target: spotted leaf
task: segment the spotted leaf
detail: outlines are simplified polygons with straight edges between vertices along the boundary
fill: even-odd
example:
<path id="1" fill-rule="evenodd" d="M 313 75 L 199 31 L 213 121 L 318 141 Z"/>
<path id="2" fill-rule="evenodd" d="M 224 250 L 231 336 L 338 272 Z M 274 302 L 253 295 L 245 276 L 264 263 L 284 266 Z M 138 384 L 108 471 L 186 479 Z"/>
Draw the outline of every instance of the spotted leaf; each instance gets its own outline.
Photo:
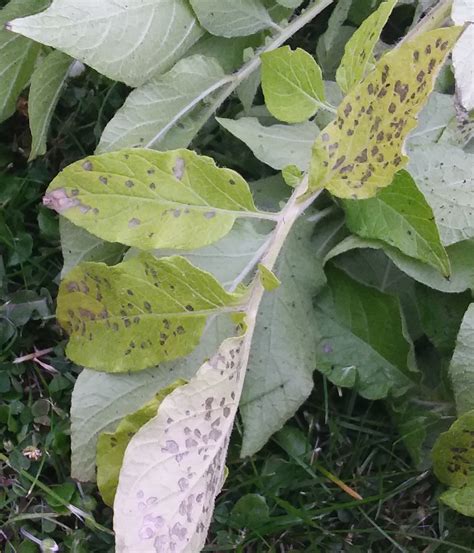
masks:
<path id="1" fill-rule="evenodd" d="M 61 283 L 58 299 L 57 318 L 70 337 L 66 352 L 73 361 L 87 367 L 108 372 L 122 372 L 140 370 L 190 353 L 199 342 L 208 316 L 226 311 L 238 310 L 242 295 L 227 293 L 213 276 L 195 267 L 185 259 L 177 256 L 158 259 L 149 254 L 142 254 L 137 257 L 112 267 L 99 263 L 84 263 L 73 269 Z"/>
<path id="2" fill-rule="evenodd" d="M 474 409 L 467 412 L 458 419 L 447 432 L 441 434 L 433 447 L 433 466 L 435 474 L 442 482 L 451 488 L 440 496 L 441 500 L 467 516 L 474 516 L 474 509 L 472 501 L 474 494 Z"/>
<path id="3" fill-rule="evenodd" d="M 43 202 L 74 223 L 102 239 L 121 243 L 142 249 L 165 248 L 190 249 L 207 245 L 218 240 L 230 231 L 237 217 L 273 218 L 272 214 L 257 211 L 246 181 L 234 171 L 217 167 L 212 159 L 184 150 L 161 152 L 144 149 L 128 149 L 89 157 L 67 167 L 52 181 Z"/>
<path id="4" fill-rule="evenodd" d="M 153 399 L 148 402 L 139 409 L 123 418 L 114 432 L 104 432 L 100 434 L 97 443 L 97 455 L 96 459 L 97 467 L 97 484 L 104 502 L 108 505 L 112 507 L 118 482 L 119 474 L 122 464 L 125 451 L 131 439 L 143 425 L 156 416 L 158 408 L 165 397 L 178 387 L 186 384 L 186 381 L 179 379 L 169 386 L 156 393 Z"/>
<path id="5" fill-rule="evenodd" d="M 373 51 L 381 32 L 398 0 L 389 0 L 382 3 L 376 11 L 366 19 L 352 36 L 346 44 L 344 54 L 339 67 L 336 73 L 336 80 L 342 90 L 346 93 L 363 78 L 368 71 L 372 69 L 374 64 L 373 55 Z"/>
<path id="6" fill-rule="evenodd" d="M 134 553 L 138 551 L 172 551 L 176 553 L 197 553 L 204 546 L 216 496 L 220 491 L 225 478 L 225 458 L 243 383 L 243 374 L 248 356 L 248 346 L 246 336 L 225 339 L 215 355 L 201 366 L 196 375 L 188 384 L 177 389 L 163 400 L 156 417 L 142 427 L 131 440 L 125 453 L 114 505 L 114 525 L 117 553 Z"/>
<path id="7" fill-rule="evenodd" d="M 359 199 L 373 197 L 378 190 L 390 184 L 396 171 L 408 163 L 403 147 L 407 135 L 416 125 L 417 115 L 427 99 L 439 70 L 461 31 L 459 26 L 435 30 L 425 33 L 413 41 L 401 45 L 382 57 L 372 72 L 346 96 L 340 105 L 336 117 L 317 138 L 314 145 L 310 173 L 310 189 L 327 188 L 333 195 L 345 198 Z"/>

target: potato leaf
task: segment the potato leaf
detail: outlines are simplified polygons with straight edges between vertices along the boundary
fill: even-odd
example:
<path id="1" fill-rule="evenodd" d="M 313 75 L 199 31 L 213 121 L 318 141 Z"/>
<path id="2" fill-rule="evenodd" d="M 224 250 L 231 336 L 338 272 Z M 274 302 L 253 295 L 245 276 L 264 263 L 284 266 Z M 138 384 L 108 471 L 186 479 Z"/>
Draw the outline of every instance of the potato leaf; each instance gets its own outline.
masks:
<path id="1" fill-rule="evenodd" d="M 274 218 L 271 214 L 257 211 L 247 184 L 239 174 L 232 170 L 218 168 L 212 159 L 184 150 L 161 152 L 143 149 L 131 149 L 86 158 L 67 167 L 51 182 L 43 202 L 77 225 L 105 240 L 122 243 L 142 249 L 165 248 L 183 249 L 200 247 L 214 242 L 229 232 L 237 217 Z"/>
<path id="2" fill-rule="evenodd" d="M 39 14 L 10 21 L 7 27 L 14 32 L 62 51 L 82 61 L 112 79 L 122 81 L 131 86 L 139 86 L 156 74 L 169 69 L 203 33 L 186 0 L 130 0 L 126 2 L 113 0 L 81 0 L 80 5 L 74 0 L 54 0 L 49 8 Z"/>
<path id="3" fill-rule="evenodd" d="M 70 69 L 73 59 L 59 51 L 53 51 L 36 67 L 31 79 L 31 83 L 29 97 L 29 120 L 32 137 L 32 143 L 29 161 L 33 161 L 37 156 L 46 154 L 46 144 L 49 127 L 52 117 Z"/>
<path id="4" fill-rule="evenodd" d="M 402 170 L 396 174 L 392 184 L 388 187 L 381 190 L 375 197 L 364 200 L 343 200 L 342 204 L 346 214 L 346 223 L 351 231 L 365 238 L 379 239 L 398 249 L 407 255 L 427 263 L 441 271 L 443 275 L 448 276 L 450 272 L 449 260 L 446 251 L 441 243 L 433 212 L 408 172 Z"/>
<path id="5" fill-rule="evenodd" d="M 362 199 L 374 196 L 380 188 L 386 187 L 392 182 L 394 174 L 409 161 L 403 152 L 403 146 L 408 133 L 415 127 L 417 115 L 427 99 L 439 70 L 462 30 L 458 27 L 450 27 L 424 33 L 413 41 L 402 44 L 382 57 L 372 72 L 347 95 L 339 107 L 336 119 L 317 137 L 313 150 L 310 178 L 310 191 L 326 187 L 332 194 L 343 198 Z"/>
<path id="6" fill-rule="evenodd" d="M 114 432 L 105 432 L 99 435 L 97 443 L 97 485 L 104 501 L 107 505 L 112 506 L 117 488 L 119 477 L 125 451 L 131 439 L 143 425 L 156 416 L 158 409 L 164 398 L 178 387 L 186 384 L 186 380 L 178 380 L 169 386 L 161 390 L 148 402 L 136 411 L 124 417 Z"/>
<path id="7" fill-rule="evenodd" d="M 196 553 L 204 546 L 216 496 L 220 491 L 225 478 L 225 459 L 243 383 L 243 375 L 248 356 L 248 346 L 245 335 L 226 339 L 213 357 L 203 364 L 189 384 L 178 388 L 163 400 L 156 417 L 142 427 L 130 442 L 125 453 L 114 505 L 114 527 L 118 553 L 134 553 L 138 551 L 153 550 L 173 551 L 177 553 Z"/>
<path id="8" fill-rule="evenodd" d="M 458 333 L 456 346 L 449 367 L 449 373 L 452 383 L 458 415 L 462 415 L 468 411 L 474 409 L 474 303 L 470 305 L 465 314 Z"/>
<path id="9" fill-rule="evenodd" d="M 40 48 L 38 44 L 28 39 L 11 33 L 3 27 L 9 20 L 18 17 L 22 17 L 39 11 L 47 6 L 48 0 L 11 0 L 0 12 L 0 122 L 8 118 L 14 113 L 18 96 L 30 79 Z"/>
<path id="10" fill-rule="evenodd" d="M 339 67 L 336 73 L 336 80 L 342 90 L 346 93 L 362 80 L 363 77 L 372 69 L 374 64 L 373 51 L 381 32 L 398 0 L 388 0 L 380 5 L 377 10 L 364 21 L 352 36 L 346 44 L 344 54 Z"/>
<path id="11" fill-rule="evenodd" d="M 272 26 L 273 22 L 268 12 L 260 0 L 190 0 L 191 5 L 199 20 L 202 26 L 212 34 L 225 37 L 234 37 L 251 35 L 261 30 Z"/>
<path id="12" fill-rule="evenodd" d="M 313 116 L 324 103 L 324 88 L 321 70 L 312 56 L 304 50 L 299 48 L 293 51 L 287 45 L 262 55 L 262 86 L 266 105 L 269 111 L 279 120 L 290 123 L 297 123 L 302 122 Z"/>
<path id="13" fill-rule="evenodd" d="M 112 267 L 99 263 L 84 263 L 73 269 L 61 283 L 58 299 L 57 318 L 70 337 L 66 352 L 72 360 L 87 367 L 110 372 L 121 372 L 139 370 L 188 354 L 198 344 L 208 316 L 226 311 L 237 310 L 242 299 L 241 295 L 227 293 L 211 275 L 195 267 L 182 257 L 171 257 L 158 260 L 150 254 L 142 254 L 137 257 Z"/>
<path id="14" fill-rule="evenodd" d="M 98 146 L 96 153 L 110 152 L 121 148 L 143 146 L 149 144 L 157 149 L 165 149 L 167 133 L 188 114 L 185 110 L 196 106 L 201 95 L 221 81 L 225 75 L 219 64 L 212 58 L 196 55 L 181 60 L 168 72 L 153 78 L 149 81 L 132 92 L 105 128 Z M 188 143 L 181 143 L 178 147 L 187 147 Z"/>
<path id="15" fill-rule="evenodd" d="M 451 486 L 449 490 L 440 496 L 440 500 L 467 516 L 474 516 L 474 424 L 474 409 L 463 414 L 451 427 L 448 431 L 440 435 L 433 449 L 433 467 L 436 475 L 444 484 Z"/>

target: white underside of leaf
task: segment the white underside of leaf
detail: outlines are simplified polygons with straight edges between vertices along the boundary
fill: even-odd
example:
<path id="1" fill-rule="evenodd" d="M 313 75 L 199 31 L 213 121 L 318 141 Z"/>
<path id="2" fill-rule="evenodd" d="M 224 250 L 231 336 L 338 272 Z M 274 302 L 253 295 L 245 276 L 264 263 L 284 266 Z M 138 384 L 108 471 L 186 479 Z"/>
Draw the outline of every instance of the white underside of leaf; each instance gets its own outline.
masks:
<path id="1" fill-rule="evenodd" d="M 91 0 L 55 0 L 47 10 L 36 15 L 14 20 L 8 25 L 11 30 L 48 46 L 52 46 L 89 65 L 101 73 L 113 79 L 125 82 L 131 86 L 138 86 L 154 75 L 170 68 L 203 33 L 186 0 Z"/>
<path id="2" fill-rule="evenodd" d="M 151 553 L 155 552 L 196 553 L 204 546 L 216 496 L 220 491 L 225 478 L 225 461 L 234 419 L 240 397 L 248 352 L 247 336 L 226 339 L 212 358 L 204 363 L 190 382 L 167 396 L 160 406 L 157 416 L 141 428 L 128 445 L 120 475 L 114 506 L 114 525 L 117 553 Z"/>
<path id="3" fill-rule="evenodd" d="M 462 106 L 468 111 L 474 109 L 474 66 L 473 62 L 474 50 L 474 24 L 470 24 L 459 39 L 453 50 L 453 62 L 456 81 L 456 85 L 460 98 Z"/>

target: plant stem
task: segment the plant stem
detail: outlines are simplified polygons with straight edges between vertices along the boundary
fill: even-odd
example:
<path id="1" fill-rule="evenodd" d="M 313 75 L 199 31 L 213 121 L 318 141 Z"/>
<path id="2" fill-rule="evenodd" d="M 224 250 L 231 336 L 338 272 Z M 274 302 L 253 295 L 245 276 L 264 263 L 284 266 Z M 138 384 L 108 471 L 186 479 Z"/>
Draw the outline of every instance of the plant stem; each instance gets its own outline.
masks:
<path id="1" fill-rule="evenodd" d="M 157 142 L 162 139 L 171 128 L 183 117 L 189 114 L 199 103 L 207 98 L 218 89 L 222 88 L 221 92 L 210 102 L 208 107 L 203 113 L 203 121 L 207 120 L 238 87 L 245 80 L 257 70 L 261 64 L 261 55 L 274 50 L 281 46 L 297 32 L 323 11 L 326 8 L 334 2 L 334 0 L 321 0 L 308 8 L 300 15 L 291 22 L 277 34 L 269 44 L 256 51 L 254 56 L 237 71 L 231 75 L 225 77 L 201 93 L 192 100 L 164 127 L 147 143 L 146 147 L 151 148 Z M 331 110 L 331 106 L 325 106 L 325 109 Z"/>
<path id="2" fill-rule="evenodd" d="M 403 39 L 400 44 L 405 43 L 424 33 L 435 29 L 441 26 L 448 17 L 450 16 L 453 2 L 453 0 L 441 0 L 441 2 L 434 7 L 424 18 L 420 20 Z"/>

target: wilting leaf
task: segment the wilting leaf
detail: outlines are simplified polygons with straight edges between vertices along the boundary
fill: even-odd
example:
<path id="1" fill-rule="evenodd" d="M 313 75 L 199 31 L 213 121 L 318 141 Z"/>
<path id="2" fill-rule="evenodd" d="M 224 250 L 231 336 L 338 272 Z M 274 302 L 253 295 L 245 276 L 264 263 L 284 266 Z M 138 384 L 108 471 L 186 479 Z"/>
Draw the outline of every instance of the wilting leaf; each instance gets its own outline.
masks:
<path id="1" fill-rule="evenodd" d="M 438 229 L 434 220 L 433 212 L 408 172 L 400 171 L 395 176 L 392 184 L 378 193 L 375 197 L 364 200 L 343 200 L 343 206 L 346 213 L 346 223 L 351 231 L 365 238 L 379 239 L 398 249 L 407 255 L 427 263 L 441 271 L 445 276 L 449 275 L 450 269 L 448 256 L 440 240 Z"/>
<path id="2" fill-rule="evenodd" d="M 61 275 L 63 279 L 69 271 L 80 263 L 88 261 L 95 262 L 103 262 L 109 264 L 114 264 L 120 261 L 126 248 L 121 244 L 105 242 L 74 225 L 63 217 L 60 217 L 60 225 L 61 246 L 64 262 Z"/>
<path id="3" fill-rule="evenodd" d="M 29 161 L 33 160 L 38 156 L 46 153 L 46 144 L 49 127 L 52 117 L 68 74 L 68 71 L 73 61 L 70 57 L 58 51 L 53 51 L 37 66 L 32 76 L 28 102 L 29 112 L 29 120 L 32 137 L 32 143 Z"/>
<path id="4" fill-rule="evenodd" d="M 410 370 L 412 352 L 411 345 L 406 336 L 398 299 L 355 282 L 338 269 L 330 268 L 326 270 L 330 289 L 323 292 L 316 300 L 316 314 L 320 329 L 320 335 L 317 345 L 316 368 L 338 386 L 355 388 L 360 395 L 369 399 L 380 399 L 389 395 L 397 397 L 405 393 L 412 384 Z"/>
<path id="5" fill-rule="evenodd" d="M 462 149 L 445 144 L 429 144 L 421 146 L 411 147 L 409 150 L 410 158 L 408 167 L 423 194 L 433 210 L 443 243 L 449 245 L 470 238 L 474 238 L 474 174 L 472 169 L 474 165 L 474 155 L 465 153 Z"/>
<path id="6" fill-rule="evenodd" d="M 95 481 L 96 446 L 98 435 L 103 432 L 113 432 L 123 418 L 153 399 L 154 395 L 180 378 L 188 380 L 194 376 L 198 367 L 216 351 L 223 340 L 234 333 L 235 327 L 228 317 L 220 316 L 209 321 L 199 344 L 189 355 L 171 362 L 161 363 L 158 367 L 130 374 L 113 374 L 84 369 L 77 379 L 72 396 L 71 415 L 71 471 L 73 478 L 83 481 Z"/>
<path id="7" fill-rule="evenodd" d="M 84 263 L 72 270 L 63 281 L 59 291 L 57 316 L 60 323 L 70 335 L 67 351 L 68 356 L 75 362 L 90 368 L 111 372 L 122 372 L 150 367 L 162 361 L 169 360 L 188 354 L 198 344 L 208 316 L 237 308 L 240 295 L 227 293 L 211 275 L 196 268 L 182 257 L 156 258 L 148 254 L 142 255 L 112 267 L 95 263 Z"/>
<path id="8" fill-rule="evenodd" d="M 212 34 L 225 37 L 234 37 L 251 35 L 261 30 L 272 26 L 273 22 L 268 12 L 259 0 L 190 0 L 191 5 L 203 27 Z"/>
<path id="9" fill-rule="evenodd" d="M 450 363 L 449 372 L 454 392 L 457 411 L 460 416 L 468 411 L 474 409 L 474 303 L 469 306 L 464 317 L 457 337 L 457 341 L 453 356 Z"/>
<path id="10" fill-rule="evenodd" d="M 222 69 L 214 59 L 196 55 L 179 61 L 169 72 L 153 78 L 145 84 L 133 91 L 105 128 L 97 149 L 97 153 L 109 152 L 126 147 L 144 146 L 149 145 L 159 149 L 169 130 L 184 118 L 187 106 L 196 106 L 202 93 L 218 83 L 224 76 Z M 185 147 L 189 144 L 181 144 Z"/>
<path id="11" fill-rule="evenodd" d="M 360 199 L 371 197 L 380 189 L 391 184 L 395 172 L 402 168 L 409 161 L 402 151 L 406 136 L 416 126 L 416 117 L 432 89 L 438 71 L 460 33 L 460 28 L 453 27 L 427 32 L 414 41 L 403 44 L 384 55 L 370 74 L 349 93 L 339 107 L 337 117 L 317 138 L 313 150 L 310 179 L 310 190 L 326 188 L 334 195 L 345 198 Z"/>
<path id="12" fill-rule="evenodd" d="M 304 50 L 299 48 L 293 51 L 289 47 L 285 46 L 262 55 L 262 86 L 266 105 L 269 111 L 279 120 L 291 123 L 303 122 L 314 115 L 324 102 L 324 88 L 321 70 L 312 56 Z"/>
<path id="13" fill-rule="evenodd" d="M 99 435 L 97 443 L 97 485 L 104 501 L 107 505 L 112 506 L 117 488 L 119 477 L 125 451 L 131 439 L 143 425 L 156 416 L 158 408 L 165 397 L 178 387 L 186 384 L 186 380 L 177 380 L 171 385 L 159 391 L 152 400 L 145 404 L 138 410 L 124 417 L 114 432 L 105 432 Z"/>
<path id="14" fill-rule="evenodd" d="M 442 276 L 439 271 L 426 264 L 405 255 L 394 248 L 375 240 L 367 240 L 354 236 L 350 236 L 335 246 L 325 259 L 328 260 L 347 251 L 363 248 L 383 249 L 397 267 L 415 280 L 439 291 L 451 293 L 458 293 L 474 287 L 474 265 L 471 261 L 474 257 L 474 240 L 466 240 L 453 245 L 446 248 L 450 262 L 451 272 L 449 279 Z"/>
<path id="15" fill-rule="evenodd" d="M 279 430 L 283 425 L 298 409 L 310 394 L 313 386 L 313 373 L 316 366 L 316 358 L 319 323 L 312 307 L 312 298 L 325 283 L 324 273 L 312 239 L 314 224 L 302 219 L 293 228 L 281 252 L 274 270 L 281 283 L 280 287 L 264 296 L 259 310 L 240 409 L 244 425 L 244 433 L 241 456 L 252 455 L 264 445 L 273 433 Z"/>
<path id="16" fill-rule="evenodd" d="M 433 449 L 433 466 L 435 474 L 442 482 L 451 487 L 448 491 L 441 495 L 440 499 L 455 509 L 467 516 L 474 516 L 474 505 L 472 501 L 474 494 L 474 409 L 463 414 L 451 427 L 449 431 L 440 435 Z"/>
<path id="17" fill-rule="evenodd" d="M 188 384 L 177 389 L 163 400 L 156 417 L 140 429 L 132 439 L 126 450 L 114 504 L 114 525 L 117 553 L 134 553 L 145 548 L 183 553 L 194 553 L 200 551 L 204 545 L 213 510 L 215 498 L 223 485 L 226 454 L 234 419 L 238 406 L 249 347 L 244 336 L 226 339 L 212 358 L 203 364 L 195 376 Z"/>
<path id="18" fill-rule="evenodd" d="M 113 0 L 82 0 L 79 5 L 75 0 L 54 0 L 50 7 L 40 14 L 10 21 L 9 29 L 43 44 L 54 47 L 89 65 L 101 73 L 113 79 L 122 81 L 132 86 L 138 86 L 149 80 L 153 75 L 168 69 L 176 62 L 203 33 L 186 0 L 130 0 L 126 3 Z"/>
<path id="19" fill-rule="evenodd" d="M 48 0 L 11 0 L 0 12 L 0 122 L 8 118 L 14 113 L 18 96 L 29 81 L 40 47 L 37 43 L 11 33 L 3 28 L 4 24 L 13 18 L 25 16 L 39 11 L 48 5 Z"/>
<path id="20" fill-rule="evenodd" d="M 74 223 L 103 239 L 113 242 L 119 242 L 142 249 L 165 248 L 195 248 L 214 242 L 229 232 L 238 216 L 269 217 L 256 210 L 247 183 L 239 174 L 232 170 L 218 168 L 212 159 L 184 150 L 160 152 L 144 149 L 131 149 L 86 158 L 67 167 L 50 184 L 43 202 Z"/>
<path id="21" fill-rule="evenodd" d="M 377 10 L 366 19 L 355 32 L 346 44 L 343 58 L 339 67 L 336 73 L 336 81 L 344 92 L 347 92 L 360 82 L 365 75 L 372 69 L 374 64 L 373 51 L 383 29 L 392 11 L 398 0 L 388 0 L 380 5 Z"/>
<path id="22" fill-rule="evenodd" d="M 267 126 L 262 125 L 257 118 L 244 117 L 236 120 L 217 118 L 220 125 L 246 144 L 252 151 L 256 158 L 275 169 L 280 170 L 289 165 L 294 165 L 303 171 L 308 168 L 311 157 L 311 147 L 320 130 L 313 122 L 291 125 L 282 125 L 278 124 Z"/>

